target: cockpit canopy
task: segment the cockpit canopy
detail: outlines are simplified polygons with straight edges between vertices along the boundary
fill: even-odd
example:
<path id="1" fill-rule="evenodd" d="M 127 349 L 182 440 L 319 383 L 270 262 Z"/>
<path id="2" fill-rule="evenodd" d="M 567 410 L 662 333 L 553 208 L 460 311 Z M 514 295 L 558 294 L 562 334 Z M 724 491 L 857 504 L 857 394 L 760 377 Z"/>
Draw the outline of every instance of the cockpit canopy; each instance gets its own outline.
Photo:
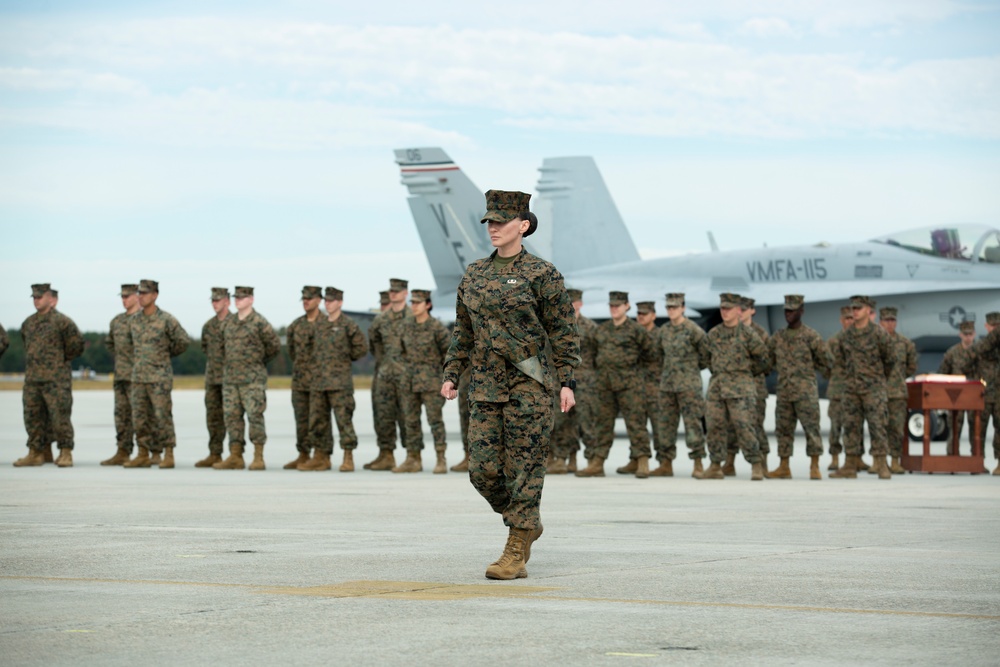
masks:
<path id="1" fill-rule="evenodd" d="M 942 258 L 994 264 L 1000 264 L 1000 230 L 980 225 L 970 224 L 912 229 L 874 239 L 873 242 L 894 246 L 920 254 Z"/>

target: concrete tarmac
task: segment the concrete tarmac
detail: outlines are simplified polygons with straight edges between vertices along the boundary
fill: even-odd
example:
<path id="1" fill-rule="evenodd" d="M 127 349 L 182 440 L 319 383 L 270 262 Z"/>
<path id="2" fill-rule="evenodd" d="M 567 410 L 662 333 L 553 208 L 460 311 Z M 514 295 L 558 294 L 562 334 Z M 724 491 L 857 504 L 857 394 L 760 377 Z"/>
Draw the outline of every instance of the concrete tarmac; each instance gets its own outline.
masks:
<path id="1" fill-rule="evenodd" d="M 11 462 L 26 452 L 19 392 L 0 392 L 0 658 L 4 665 L 268 664 L 447 665 L 522 663 L 537 664 L 997 665 L 1000 654 L 1000 478 L 987 475 L 899 475 L 886 482 L 864 474 L 858 479 L 810 481 L 803 437 L 797 438 L 792 480 L 749 481 L 749 464 L 738 462 L 738 477 L 717 481 L 692 479 L 682 439 L 675 477 L 640 480 L 613 472 L 627 461 L 627 440 L 616 440 L 605 478 L 547 477 L 542 508 L 545 534 L 533 547 L 528 578 L 509 582 L 488 581 L 482 572 L 502 551 L 507 531 L 462 474 L 432 475 L 433 452 L 426 451 L 423 474 L 401 475 L 360 470 L 376 453 L 368 392 L 357 392 L 358 472 L 305 473 L 280 469 L 295 453 L 289 391 L 269 391 L 266 472 L 195 470 L 192 463 L 207 454 L 201 391 L 174 392 L 178 443 L 176 470 L 108 468 L 97 464 L 115 451 L 111 391 L 75 393 L 76 467 L 12 468 Z M 450 436 L 449 465 L 459 460 L 458 414 L 453 402 L 445 409 Z"/>

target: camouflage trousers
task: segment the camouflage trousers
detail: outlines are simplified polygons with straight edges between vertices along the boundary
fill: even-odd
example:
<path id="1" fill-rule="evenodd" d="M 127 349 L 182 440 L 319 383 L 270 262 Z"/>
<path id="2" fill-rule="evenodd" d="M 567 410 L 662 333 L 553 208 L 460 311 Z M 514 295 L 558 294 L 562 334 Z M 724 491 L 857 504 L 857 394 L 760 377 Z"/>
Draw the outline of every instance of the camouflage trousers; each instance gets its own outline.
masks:
<path id="1" fill-rule="evenodd" d="M 796 400 L 785 399 L 779 392 L 777 397 L 776 412 L 776 435 L 779 457 L 791 457 L 793 453 L 796 422 L 800 422 L 806 436 L 806 453 L 809 457 L 822 455 L 823 451 L 822 440 L 820 432 L 820 411 L 818 397 L 803 398 Z"/>
<path id="2" fill-rule="evenodd" d="M 842 403 L 840 398 L 829 398 L 827 414 L 830 420 L 829 451 L 830 455 L 839 455 L 843 450 L 842 441 L 841 441 L 843 429 L 842 414 Z"/>
<path id="3" fill-rule="evenodd" d="M 446 400 L 440 395 L 440 391 L 427 391 L 421 392 L 407 391 L 402 394 L 405 422 L 405 447 L 408 452 L 418 452 L 424 449 L 421 421 L 421 408 L 425 412 L 427 422 L 433 438 L 435 451 L 444 452 L 447 446 L 446 433 L 442 410 Z"/>
<path id="4" fill-rule="evenodd" d="M 665 450 L 660 435 L 660 407 L 659 388 L 657 379 L 645 382 L 643 390 L 644 406 L 646 416 L 645 430 L 647 423 L 651 435 L 652 445 L 652 450 L 660 461 L 671 460 L 676 457 L 676 447 L 672 457 Z"/>
<path id="5" fill-rule="evenodd" d="M 592 454 L 607 459 L 614 439 L 614 429 L 616 416 L 620 413 L 624 419 L 630 443 L 630 459 L 651 456 L 649 432 L 645 429 L 647 416 L 642 384 L 637 384 L 616 392 L 602 385 L 598 386 L 594 410 L 595 443 Z"/>
<path id="6" fill-rule="evenodd" d="M 705 412 L 705 400 L 700 390 L 695 391 L 667 392 L 659 392 L 660 412 L 659 418 L 660 422 L 661 445 L 657 449 L 657 457 L 660 461 L 676 459 L 678 433 L 682 416 L 685 433 L 685 441 L 689 451 L 689 459 L 702 459 L 705 455 L 705 436 L 702 422 Z"/>
<path id="7" fill-rule="evenodd" d="M 769 442 L 764 427 L 768 393 L 764 378 L 760 377 L 756 382 L 757 391 L 753 401 L 753 413 L 754 419 L 753 428 L 759 452 L 767 455 L 770 451 Z M 735 433 L 730 431 L 727 443 L 727 450 L 734 453 L 739 452 L 741 448 Z"/>
<path id="8" fill-rule="evenodd" d="M 887 405 L 887 430 L 888 452 L 891 457 L 901 457 L 904 445 L 908 445 L 908 435 L 906 431 L 906 425 L 908 417 L 907 398 L 889 398 Z"/>
<path id="9" fill-rule="evenodd" d="M 1000 400 L 991 400 L 987 399 L 980 418 L 980 436 L 982 443 L 984 457 L 985 456 L 987 447 L 986 436 L 988 425 L 992 418 L 993 432 L 993 437 L 992 444 L 994 457 L 1000 460 Z"/>
<path id="10" fill-rule="evenodd" d="M 209 436 L 208 446 L 210 453 L 222 455 L 224 449 L 224 442 L 226 435 L 226 428 L 224 415 L 223 384 L 206 384 L 204 402 L 206 410 L 206 423 Z"/>
<path id="11" fill-rule="evenodd" d="M 495 512 L 502 515 L 505 526 L 520 529 L 536 529 L 540 522 L 540 504 L 545 474 L 545 462 L 550 450 L 550 439 L 553 420 L 551 394 L 532 379 L 510 387 L 508 402 L 493 402 L 471 401 L 470 406 L 470 480 L 474 487 L 487 501 Z"/>
<path id="12" fill-rule="evenodd" d="M 754 395 L 734 398 L 717 398 L 711 397 L 706 400 L 705 414 L 708 428 L 707 436 L 709 455 L 713 463 L 724 463 L 731 437 L 743 454 L 746 461 L 752 464 L 761 461 L 761 452 L 755 428 L 756 419 Z"/>
<path id="13" fill-rule="evenodd" d="M 131 455 L 134 448 L 135 432 L 133 427 L 131 399 L 131 381 L 117 381 L 113 382 L 114 400 L 114 417 L 117 448 L 125 450 Z"/>
<path id="14" fill-rule="evenodd" d="M 395 374 L 387 373 L 380 373 L 372 394 L 373 414 L 378 446 L 380 450 L 394 450 L 396 446 L 397 428 L 400 443 L 406 443 L 405 415 L 402 402 L 404 393 L 408 390 L 404 387 L 404 379 Z"/>
<path id="15" fill-rule="evenodd" d="M 844 443 L 845 453 L 849 456 L 861 456 L 864 452 L 864 437 L 863 424 L 867 421 L 871 440 L 870 453 L 874 456 L 887 456 L 887 397 L 884 393 L 876 392 L 867 394 L 856 394 L 846 393 L 841 400 L 842 414 L 844 429 Z"/>
<path id="16" fill-rule="evenodd" d="M 27 447 L 40 451 L 54 440 L 58 443 L 58 448 L 72 450 L 74 446 L 74 431 L 71 421 L 73 399 L 72 394 L 72 385 L 68 382 L 24 382 L 22 398 L 24 424 L 28 436 Z"/>
<path id="17" fill-rule="evenodd" d="M 168 447 L 175 447 L 176 443 L 175 429 L 172 413 L 172 378 L 165 381 L 150 383 L 131 382 L 131 394 L 132 416 L 138 445 L 152 452 L 159 452 Z"/>
<path id="18" fill-rule="evenodd" d="M 353 390 L 327 391 L 311 391 L 310 412 L 310 439 L 323 453 L 332 454 L 334 449 L 333 426 L 330 416 L 332 411 L 338 430 L 341 450 L 355 450 L 359 442 L 353 425 L 353 414 L 356 406 Z"/>
<path id="19" fill-rule="evenodd" d="M 249 437 L 252 444 L 265 446 L 267 440 L 264 413 L 266 409 L 266 383 L 252 383 L 241 385 L 223 385 L 223 396 L 225 420 L 231 448 L 235 445 L 246 446 L 244 414 L 249 425 Z"/>
<path id="20" fill-rule="evenodd" d="M 470 414 L 469 391 L 471 373 L 467 370 L 460 376 L 457 389 L 458 393 L 457 399 L 460 419 L 460 426 L 463 449 L 466 455 L 469 453 L 469 438 L 468 434 Z"/>
<path id="21" fill-rule="evenodd" d="M 296 428 L 296 450 L 300 453 L 309 454 L 314 443 L 310 430 L 310 422 L 312 418 L 311 407 L 311 391 L 291 389 L 291 400 Z"/>

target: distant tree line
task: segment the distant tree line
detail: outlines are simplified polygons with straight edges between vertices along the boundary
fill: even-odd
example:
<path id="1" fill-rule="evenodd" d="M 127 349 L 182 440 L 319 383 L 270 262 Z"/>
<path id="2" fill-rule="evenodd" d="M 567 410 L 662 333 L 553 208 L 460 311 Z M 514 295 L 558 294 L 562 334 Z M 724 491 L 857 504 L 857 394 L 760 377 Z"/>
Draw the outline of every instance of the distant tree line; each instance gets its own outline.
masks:
<path id="1" fill-rule="evenodd" d="M 85 352 L 71 363 L 73 370 L 89 369 L 99 374 L 108 374 L 114 372 L 114 358 L 105 344 L 107 333 L 87 332 L 83 334 L 86 343 Z M 206 367 L 206 357 L 198 340 L 192 340 L 187 350 L 171 360 L 175 375 L 203 375 Z M 25 369 L 25 355 L 23 342 L 19 330 L 9 330 L 10 346 L 0 361 L 0 373 L 23 373 Z M 286 345 L 283 344 L 279 355 L 268 364 L 269 374 L 274 376 L 291 375 L 292 365 Z M 371 374 L 374 362 L 369 354 L 353 365 L 355 374 Z M 277 331 L 281 339 L 285 341 L 285 326 Z"/>

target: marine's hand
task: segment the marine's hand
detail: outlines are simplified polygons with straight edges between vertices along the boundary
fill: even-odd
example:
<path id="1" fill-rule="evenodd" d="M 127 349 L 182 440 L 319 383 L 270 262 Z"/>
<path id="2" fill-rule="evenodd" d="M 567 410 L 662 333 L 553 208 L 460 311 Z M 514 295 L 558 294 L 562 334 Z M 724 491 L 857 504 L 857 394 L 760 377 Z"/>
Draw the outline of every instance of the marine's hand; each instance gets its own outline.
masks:
<path id="1" fill-rule="evenodd" d="M 443 383 L 440 393 L 445 399 L 450 400 L 454 400 L 457 396 L 457 391 L 453 382 L 447 381 Z"/>
<path id="2" fill-rule="evenodd" d="M 573 390 L 567 387 L 562 387 L 560 393 L 560 406 L 561 412 L 565 413 L 572 409 L 576 403 Z"/>

